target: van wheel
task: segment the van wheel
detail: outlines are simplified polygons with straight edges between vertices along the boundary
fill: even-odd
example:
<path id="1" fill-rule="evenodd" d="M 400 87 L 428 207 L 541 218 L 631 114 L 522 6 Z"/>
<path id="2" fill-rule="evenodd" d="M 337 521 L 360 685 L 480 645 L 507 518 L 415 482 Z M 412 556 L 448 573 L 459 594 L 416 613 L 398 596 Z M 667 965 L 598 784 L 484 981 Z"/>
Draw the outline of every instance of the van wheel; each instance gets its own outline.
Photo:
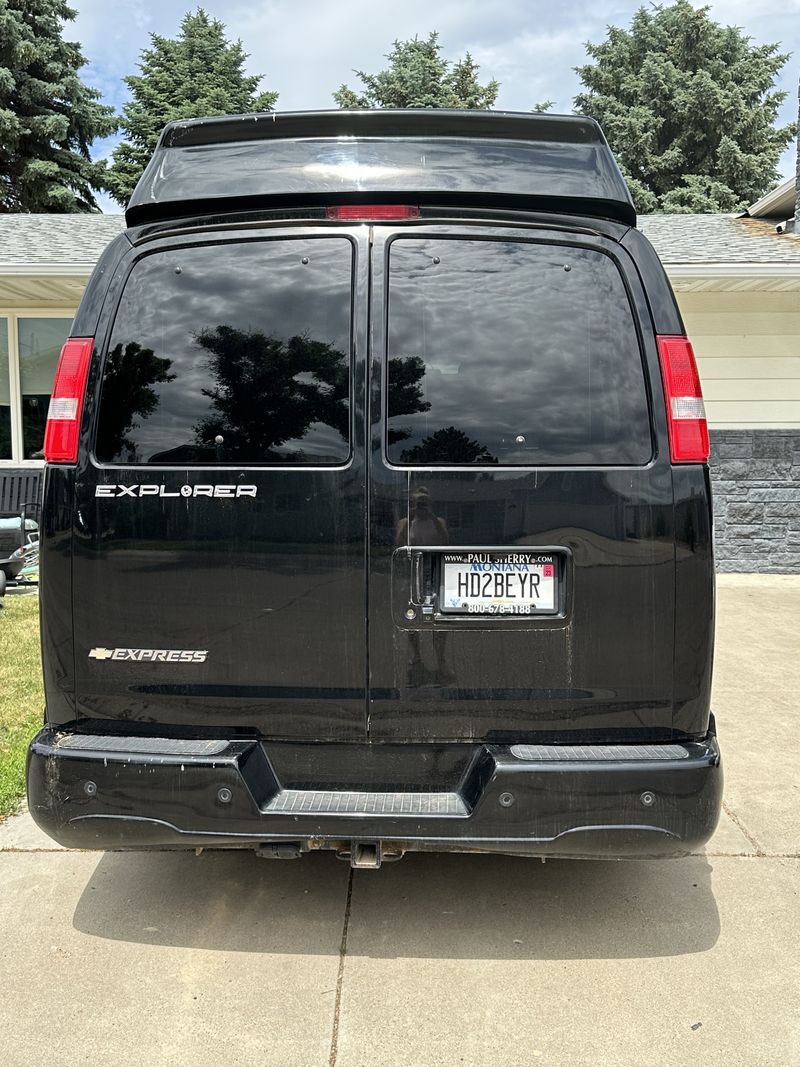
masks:
<path id="1" fill-rule="evenodd" d="M 6 590 L 7 578 L 5 571 L 0 569 L 0 599 L 2 599 L 4 595 Z"/>

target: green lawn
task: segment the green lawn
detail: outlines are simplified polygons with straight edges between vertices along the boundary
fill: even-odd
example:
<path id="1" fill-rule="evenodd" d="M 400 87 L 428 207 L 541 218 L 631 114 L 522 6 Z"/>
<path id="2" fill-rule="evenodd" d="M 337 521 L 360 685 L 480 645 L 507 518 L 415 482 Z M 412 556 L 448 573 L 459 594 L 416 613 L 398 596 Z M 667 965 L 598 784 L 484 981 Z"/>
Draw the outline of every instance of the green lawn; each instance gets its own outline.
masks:
<path id="1" fill-rule="evenodd" d="M 44 702 L 42 685 L 39 634 L 38 596 L 7 595 L 4 600 L 5 607 L 0 612 L 0 819 L 14 810 L 24 792 L 25 782 L 25 762 L 28 743 L 42 723 Z"/>

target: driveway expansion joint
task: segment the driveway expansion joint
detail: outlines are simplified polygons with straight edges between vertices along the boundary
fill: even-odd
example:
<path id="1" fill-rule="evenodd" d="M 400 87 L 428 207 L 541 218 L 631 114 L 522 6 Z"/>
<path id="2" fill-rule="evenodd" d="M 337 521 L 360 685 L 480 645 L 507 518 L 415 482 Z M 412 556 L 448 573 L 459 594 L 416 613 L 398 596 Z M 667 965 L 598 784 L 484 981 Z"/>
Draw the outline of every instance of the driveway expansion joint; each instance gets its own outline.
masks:
<path id="1" fill-rule="evenodd" d="M 750 830 L 745 825 L 736 812 L 723 800 L 722 806 L 723 810 L 734 823 L 755 850 L 756 856 L 760 858 L 766 857 L 767 853 L 758 842 Z"/>
<path id="2" fill-rule="evenodd" d="M 339 962 L 337 977 L 330 1050 L 328 1062 L 328 1067 L 335 1067 L 338 1054 L 338 1044 L 341 1000 L 345 961 L 347 950 L 347 940 L 351 911 L 354 870 L 351 866 L 349 874 L 345 910 L 340 947 Z"/>

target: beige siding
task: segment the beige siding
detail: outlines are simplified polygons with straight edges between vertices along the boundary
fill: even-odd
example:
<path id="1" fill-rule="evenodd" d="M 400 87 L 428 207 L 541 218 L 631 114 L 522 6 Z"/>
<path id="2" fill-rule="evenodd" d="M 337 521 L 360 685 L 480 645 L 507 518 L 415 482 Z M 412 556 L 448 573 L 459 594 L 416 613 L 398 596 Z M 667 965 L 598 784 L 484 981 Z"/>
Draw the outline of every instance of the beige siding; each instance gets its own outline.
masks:
<path id="1" fill-rule="evenodd" d="M 697 356 L 710 425 L 720 427 L 760 427 L 767 428 L 800 427 L 800 292 L 679 293 L 677 299 Z"/>

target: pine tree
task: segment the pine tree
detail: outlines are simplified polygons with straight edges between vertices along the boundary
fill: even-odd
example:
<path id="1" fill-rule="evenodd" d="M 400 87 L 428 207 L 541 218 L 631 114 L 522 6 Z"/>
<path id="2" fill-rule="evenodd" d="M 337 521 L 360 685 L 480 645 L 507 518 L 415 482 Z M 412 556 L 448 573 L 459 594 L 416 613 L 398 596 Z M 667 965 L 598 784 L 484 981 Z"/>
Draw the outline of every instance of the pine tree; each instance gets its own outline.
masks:
<path id="1" fill-rule="evenodd" d="M 0 212 L 86 212 L 98 210 L 94 192 L 104 187 L 103 167 L 91 161 L 89 150 L 94 139 L 108 135 L 116 128 L 113 109 L 99 103 L 100 94 L 83 83 L 77 73 L 85 63 L 79 45 L 63 40 L 63 24 L 74 19 L 76 13 L 61 0 L 0 0 Z"/>
<path id="2" fill-rule="evenodd" d="M 360 94 L 343 84 L 332 96 L 340 108 L 427 108 L 490 109 L 495 102 L 499 91 L 499 83 L 493 79 L 483 86 L 478 81 L 479 69 L 468 51 L 462 59 L 453 64 L 443 57 L 437 33 L 433 31 L 424 41 L 416 37 L 406 41 L 395 41 L 391 52 L 385 57 L 389 63 L 387 68 L 374 76 L 358 70 L 354 71 L 365 87 Z"/>
<path id="3" fill-rule="evenodd" d="M 793 137 L 794 127 L 775 128 L 777 112 L 787 93 L 774 91 L 775 77 L 788 59 L 775 44 L 756 45 L 737 27 L 723 27 L 709 18 L 708 7 L 695 9 L 688 0 L 678 0 L 669 6 L 641 7 L 634 15 L 630 30 L 610 26 L 604 43 L 585 45 L 594 63 L 575 68 L 587 90 L 576 97 L 576 110 L 598 119 L 628 181 L 639 212 L 725 212 L 741 210 L 765 193 L 778 179 L 777 164 L 782 151 Z"/>
<path id="4" fill-rule="evenodd" d="M 114 198 L 123 205 L 127 202 L 155 147 L 160 133 L 166 123 L 174 120 L 213 115 L 249 113 L 273 109 L 278 93 L 272 92 L 256 93 L 262 76 L 246 76 L 242 70 L 247 56 L 240 41 L 227 41 L 224 23 L 208 16 L 201 7 L 194 13 L 187 13 L 182 20 L 178 38 L 172 39 L 151 33 L 151 47 L 143 51 L 139 65 L 141 73 L 124 78 L 133 98 L 125 104 L 120 125 L 128 137 L 114 149 L 107 183 Z"/>

